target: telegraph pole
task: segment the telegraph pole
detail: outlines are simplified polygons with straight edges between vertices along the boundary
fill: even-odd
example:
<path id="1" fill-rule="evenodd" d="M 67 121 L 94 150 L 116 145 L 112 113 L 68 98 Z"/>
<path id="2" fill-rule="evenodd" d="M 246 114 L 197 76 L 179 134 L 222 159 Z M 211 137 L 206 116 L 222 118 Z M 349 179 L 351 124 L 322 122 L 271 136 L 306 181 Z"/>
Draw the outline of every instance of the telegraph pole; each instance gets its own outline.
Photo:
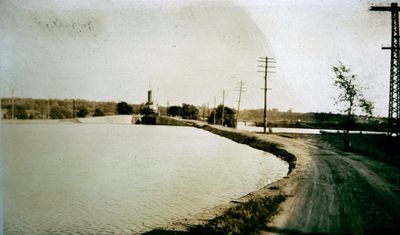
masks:
<path id="1" fill-rule="evenodd" d="M 206 108 L 205 104 L 202 105 L 203 116 L 202 114 L 203 120 L 204 121 L 205 120 Z"/>
<path id="2" fill-rule="evenodd" d="M 72 118 L 75 118 L 76 116 L 76 102 L 74 98 L 73 100 L 73 107 L 72 114 Z"/>
<path id="3" fill-rule="evenodd" d="M 50 119 L 50 98 L 48 98 L 47 105 L 47 119 Z"/>
<path id="4" fill-rule="evenodd" d="M 258 65 L 258 67 L 260 67 L 264 68 L 264 71 L 257 71 L 259 72 L 263 72 L 264 74 L 264 88 L 262 88 L 264 91 L 264 106 L 263 125 L 263 133 L 266 133 L 267 121 L 267 91 L 270 90 L 268 87 L 267 83 L 268 79 L 268 73 L 276 73 L 273 71 L 268 71 L 269 68 L 276 68 L 273 66 L 269 66 L 269 63 L 276 63 L 274 60 L 274 58 L 270 58 L 266 56 L 267 57 L 260 57 L 258 61 L 258 62 L 265 63 L 265 65 Z"/>
<path id="5" fill-rule="evenodd" d="M 214 105 L 213 120 L 213 125 L 217 124 L 216 123 L 216 96 L 212 97 L 214 98 Z"/>
<path id="6" fill-rule="evenodd" d="M 223 127 L 224 125 L 224 105 L 225 93 L 225 89 L 223 90 L 222 103 L 222 109 L 221 120 L 222 118 L 221 123 Z"/>
<path id="7" fill-rule="evenodd" d="M 242 92 L 244 88 L 243 86 L 245 85 L 243 81 L 239 81 L 239 94 L 238 105 L 236 117 L 236 126 L 239 118 L 239 114 L 241 99 Z"/>
<path id="8" fill-rule="evenodd" d="M 391 50 L 390 76 L 390 89 L 389 100 L 388 123 L 388 128 L 387 133 L 390 137 L 394 134 L 399 137 L 400 133 L 400 56 L 399 49 L 400 45 L 399 30 L 399 18 L 398 14 L 400 10 L 400 8 L 397 3 L 391 3 L 391 6 L 373 6 L 369 9 L 372 11 L 387 11 L 391 12 L 391 47 L 382 47 L 382 49 Z"/>
<path id="9" fill-rule="evenodd" d="M 14 120 L 15 113 L 14 112 L 14 105 L 15 107 L 14 102 L 14 89 L 12 89 L 12 120 Z"/>
<path id="10" fill-rule="evenodd" d="M 170 116 L 168 114 L 169 104 L 169 100 L 167 100 L 167 105 L 166 112 L 166 116 Z"/>
<path id="11" fill-rule="evenodd" d="M 207 118 L 209 118 L 209 109 L 210 105 L 208 100 L 207 105 Z"/>

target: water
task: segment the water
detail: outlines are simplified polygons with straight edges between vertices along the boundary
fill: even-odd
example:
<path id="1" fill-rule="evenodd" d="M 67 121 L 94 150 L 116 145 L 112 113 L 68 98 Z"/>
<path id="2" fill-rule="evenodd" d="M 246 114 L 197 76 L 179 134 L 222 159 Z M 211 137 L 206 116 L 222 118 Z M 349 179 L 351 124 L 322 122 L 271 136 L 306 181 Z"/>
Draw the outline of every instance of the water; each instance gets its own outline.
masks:
<path id="1" fill-rule="evenodd" d="M 281 160 L 269 154 L 195 128 L 181 127 L 121 125 L 47 124 L 2 124 L 1 129 L 1 138 L 0 149 L 2 164 L 4 224 L 5 234 L 129 234 L 141 232 L 184 218 L 246 194 L 285 176 L 289 166 Z"/>
<path id="2" fill-rule="evenodd" d="M 299 128 L 283 128 L 275 127 L 271 128 L 267 127 L 267 132 L 271 129 L 272 133 L 287 133 L 308 134 L 321 134 L 321 131 L 329 132 L 331 133 L 340 132 L 344 133 L 344 130 L 340 130 L 322 129 Z M 243 122 L 239 122 L 237 128 L 239 130 L 241 130 L 253 132 L 263 132 L 263 127 L 245 125 Z M 385 132 L 367 131 L 363 131 L 360 133 L 368 134 L 386 134 Z M 350 133 L 359 133 L 361 132 L 359 131 L 350 131 Z"/>

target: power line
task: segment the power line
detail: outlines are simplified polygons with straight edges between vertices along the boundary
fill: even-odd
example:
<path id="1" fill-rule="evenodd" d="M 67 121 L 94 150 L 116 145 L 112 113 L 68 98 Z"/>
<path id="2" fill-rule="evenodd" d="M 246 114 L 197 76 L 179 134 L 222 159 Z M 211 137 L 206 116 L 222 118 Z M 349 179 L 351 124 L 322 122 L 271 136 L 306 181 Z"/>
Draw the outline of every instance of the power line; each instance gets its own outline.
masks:
<path id="1" fill-rule="evenodd" d="M 222 108 L 221 121 L 221 125 L 224 126 L 224 108 L 225 94 L 225 89 L 223 90 L 222 101 Z"/>
<path id="2" fill-rule="evenodd" d="M 266 133 L 267 121 L 267 91 L 271 89 L 267 87 L 269 86 L 267 84 L 268 78 L 268 73 L 274 73 L 276 72 L 272 71 L 267 70 L 271 68 L 276 68 L 275 66 L 271 66 L 268 64 L 271 64 L 276 63 L 274 59 L 267 56 L 265 57 L 260 57 L 258 61 L 259 62 L 264 64 L 262 65 L 258 65 L 258 67 L 261 67 L 265 69 L 262 71 L 256 71 L 264 73 L 264 88 L 262 88 L 264 91 L 264 105 L 263 124 L 263 132 Z"/>
<path id="3" fill-rule="evenodd" d="M 372 11 L 387 11 L 391 12 L 391 26 L 392 30 L 391 35 L 391 47 L 382 47 L 382 49 L 387 49 L 391 51 L 390 79 L 389 109 L 388 112 L 388 135 L 392 136 L 393 134 L 400 135 L 400 54 L 399 49 L 400 45 L 399 30 L 399 19 L 398 12 L 400 11 L 400 7 L 398 7 L 397 3 L 392 3 L 391 6 L 373 6 L 369 9 Z"/>
<path id="4" fill-rule="evenodd" d="M 243 91 L 244 93 L 245 89 L 245 83 L 241 80 L 238 85 L 239 85 L 239 93 L 238 106 L 236 116 L 236 125 L 239 119 L 239 113 L 240 109 L 241 97 Z"/>
<path id="5" fill-rule="evenodd" d="M 216 96 L 212 97 L 214 98 L 214 105 L 213 120 L 213 125 L 217 124 L 216 123 L 216 119 L 215 121 L 216 117 Z"/>
<path id="6" fill-rule="evenodd" d="M 12 89 L 11 93 L 12 91 L 12 96 L 11 94 L 12 98 L 12 120 L 14 120 L 14 114 L 15 116 L 14 111 L 15 106 L 14 101 L 14 89 Z"/>

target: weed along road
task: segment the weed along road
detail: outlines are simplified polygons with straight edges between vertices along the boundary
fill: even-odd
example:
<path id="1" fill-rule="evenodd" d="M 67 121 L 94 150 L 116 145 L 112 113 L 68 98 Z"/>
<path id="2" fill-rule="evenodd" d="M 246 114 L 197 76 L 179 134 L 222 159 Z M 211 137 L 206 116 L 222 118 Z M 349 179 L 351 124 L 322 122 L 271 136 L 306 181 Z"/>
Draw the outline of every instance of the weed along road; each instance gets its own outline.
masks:
<path id="1" fill-rule="evenodd" d="M 371 234 L 392 234 L 400 231 L 400 213 L 399 186 L 400 178 L 399 169 L 392 167 L 385 163 L 352 153 L 343 152 L 333 148 L 327 144 L 315 139 L 305 141 L 306 147 L 303 152 L 297 148 L 297 156 L 301 163 L 302 155 L 310 158 L 306 163 L 306 167 L 300 167 L 290 175 L 292 187 L 287 187 L 285 193 L 289 196 L 281 206 L 280 212 L 271 220 L 261 234 L 322 233 Z M 299 140 L 288 139 L 288 145 Z"/>

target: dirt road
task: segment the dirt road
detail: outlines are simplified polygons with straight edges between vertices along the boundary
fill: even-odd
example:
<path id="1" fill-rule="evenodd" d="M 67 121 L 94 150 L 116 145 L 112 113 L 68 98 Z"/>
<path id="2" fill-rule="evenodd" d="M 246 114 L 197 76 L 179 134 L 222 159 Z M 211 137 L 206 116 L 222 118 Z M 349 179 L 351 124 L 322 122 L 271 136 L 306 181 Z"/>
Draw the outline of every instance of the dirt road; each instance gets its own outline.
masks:
<path id="1" fill-rule="evenodd" d="M 281 213 L 277 214 L 261 234 L 300 234 L 304 233 L 365 234 L 391 234 L 400 232 L 400 170 L 383 163 L 355 154 L 342 152 L 332 148 L 328 145 L 314 139 L 306 141 L 304 148 L 303 157 L 309 158 L 308 165 L 291 176 L 296 184 L 287 191 L 289 197 L 282 205 Z M 288 147 L 294 143 L 287 143 Z"/>

